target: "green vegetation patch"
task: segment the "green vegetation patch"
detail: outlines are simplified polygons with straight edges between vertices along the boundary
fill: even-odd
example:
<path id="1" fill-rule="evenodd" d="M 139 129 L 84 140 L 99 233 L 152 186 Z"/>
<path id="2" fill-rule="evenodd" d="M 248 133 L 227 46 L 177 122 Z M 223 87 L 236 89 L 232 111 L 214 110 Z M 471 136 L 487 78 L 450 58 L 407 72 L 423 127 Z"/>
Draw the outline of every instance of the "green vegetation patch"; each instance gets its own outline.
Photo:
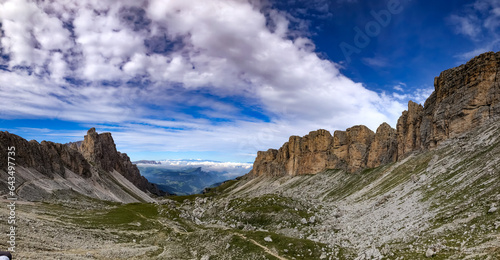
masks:
<path id="1" fill-rule="evenodd" d="M 76 217 L 72 218 L 73 222 L 83 224 L 89 228 L 104 228 L 109 227 L 118 228 L 116 227 L 132 230 L 145 230 L 159 228 L 161 227 L 157 220 L 159 215 L 157 205 L 153 204 L 139 203 L 134 203 L 132 204 L 125 204 L 114 207 L 108 210 L 95 210 L 91 212 L 87 212 L 87 214 L 80 217 Z"/>

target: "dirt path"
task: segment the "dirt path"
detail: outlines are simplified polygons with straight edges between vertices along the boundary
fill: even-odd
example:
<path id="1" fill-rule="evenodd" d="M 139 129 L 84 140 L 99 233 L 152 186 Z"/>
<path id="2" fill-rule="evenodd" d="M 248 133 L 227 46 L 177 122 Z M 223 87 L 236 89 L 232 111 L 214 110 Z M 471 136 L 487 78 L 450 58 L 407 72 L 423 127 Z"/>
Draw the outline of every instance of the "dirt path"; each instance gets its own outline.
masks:
<path id="1" fill-rule="evenodd" d="M 260 247 L 267 253 L 281 260 L 288 260 L 288 259 L 281 256 L 275 253 L 271 250 L 265 246 L 252 239 L 250 239 L 241 234 L 237 233 L 232 233 L 234 234 L 246 240 L 247 240 Z"/>

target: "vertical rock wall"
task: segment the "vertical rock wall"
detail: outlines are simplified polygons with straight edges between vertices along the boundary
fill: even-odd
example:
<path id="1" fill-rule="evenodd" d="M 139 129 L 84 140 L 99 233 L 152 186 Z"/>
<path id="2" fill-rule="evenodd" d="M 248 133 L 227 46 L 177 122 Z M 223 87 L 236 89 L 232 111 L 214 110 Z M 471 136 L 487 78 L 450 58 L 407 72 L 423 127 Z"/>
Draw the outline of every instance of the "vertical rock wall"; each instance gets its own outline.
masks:
<path id="1" fill-rule="evenodd" d="M 278 150 L 270 150 L 258 153 L 253 169 L 248 175 L 253 176 L 260 176 L 265 175 L 276 176 L 310 174 L 314 174 L 327 169 L 343 169 L 349 172 L 354 172 L 367 168 L 373 168 L 402 159 L 410 153 L 416 151 L 435 148 L 441 142 L 447 139 L 455 137 L 491 120 L 500 119 L 500 53 L 489 52 L 481 55 L 461 66 L 444 71 L 434 80 L 435 90 L 426 101 L 424 106 L 410 101 L 408 105 L 408 110 L 403 112 L 397 123 L 396 129 L 391 128 L 388 124 L 384 123 L 374 133 L 365 126 L 355 126 L 343 131 L 335 131 L 333 137 L 327 130 L 320 130 L 314 131 L 303 137 L 294 136 Z"/>

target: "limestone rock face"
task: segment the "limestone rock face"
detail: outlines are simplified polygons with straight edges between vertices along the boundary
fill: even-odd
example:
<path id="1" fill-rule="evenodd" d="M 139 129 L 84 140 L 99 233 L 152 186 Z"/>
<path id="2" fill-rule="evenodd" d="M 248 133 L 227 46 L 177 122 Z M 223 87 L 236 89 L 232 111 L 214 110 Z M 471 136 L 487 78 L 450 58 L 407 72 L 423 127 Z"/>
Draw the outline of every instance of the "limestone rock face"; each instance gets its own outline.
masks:
<path id="1" fill-rule="evenodd" d="M 365 126 L 356 126 L 343 131 L 336 131 L 333 138 L 329 131 L 321 129 L 314 131 L 303 137 L 293 136 L 278 150 L 271 149 L 265 152 L 258 152 L 253 168 L 250 174 L 252 176 L 270 175 L 275 176 L 311 174 L 317 173 L 325 169 L 341 168 L 352 172 L 366 167 L 369 148 L 374 136 L 373 132 Z"/>
<path id="2" fill-rule="evenodd" d="M 346 130 L 348 139 L 348 150 L 347 171 L 352 172 L 365 168 L 367 163 L 369 148 L 374 137 L 374 133 L 368 127 L 361 125 L 350 128 Z"/>
<path id="3" fill-rule="evenodd" d="M 489 52 L 481 55 L 458 67 L 444 71 L 434 80 L 435 90 L 426 101 L 424 106 L 410 101 L 408 105 L 408 110 L 403 112 L 397 123 L 396 129 L 391 128 L 388 124 L 384 123 L 378 128 L 376 134 L 364 126 L 355 126 L 344 131 L 334 131 L 333 138 L 327 130 L 314 131 L 303 137 L 293 136 L 278 150 L 269 150 L 265 152 L 259 152 L 250 175 L 255 176 L 270 175 L 275 176 L 309 174 L 314 174 L 327 169 L 343 169 L 349 172 L 355 172 L 363 169 L 376 167 L 402 159 L 410 153 L 416 151 L 435 148 L 441 142 L 447 139 L 455 137 L 489 121 L 500 118 L 500 53 Z"/>
<path id="4" fill-rule="evenodd" d="M 268 175 L 272 175 L 279 176 L 284 175 L 284 168 L 275 160 L 278 150 L 274 149 L 270 149 L 267 151 L 259 151 L 253 165 L 252 174 L 254 176 Z"/>
<path id="5" fill-rule="evenodd" d="M 65 167 L 85 178 L 92 176 L 91 175 L 91 166 L 79 152 L 65 145 L 44 141 L 40 143 L 33 140 L 32 141 L 28 141 L 16 135 L 5 132 L 0 132 L 0 154 L 1 158 L 7 158 L 8 147 L 15 147 L 15 160 L 16 165 L 32 168 L 47 176 L 52 177 L 56 174 L 65 177 Z M 0 169 L 7 169 L 7 159 L 3 160 L 0 160 Z"/>
<path id="6" fill-rule="evenodd" d="M 370 168 L 374 168 L 386 164 L 391 163 L 396 161 L 397 157 L 397 131 L 388 124 L 383 122 L 378 128 L 374 136 L 373 142 L 370 144 L 368 159 L 366 167 Z"/>
<path id="7" fill-rule="evenodd" d="M 80 151 L 84 156 L 88 160 L 94 162 L 106 171 L 112 171 L 117 164 L 120 159 L 117 153 L 116 147 L 110 133 L 104 133 L 98 134 L 95 129 L 96 128 L 91 128 L 85 136 L 83 141 L 80 147 Z"/>
<path id="8" fill-rule="evenodd" d="M 500 66 L 500 52 L 496 53 L 490 52 L 485 53 L 458 67 L 447 70 L 441 73 L 434 81 L 435 90 L 425 103 L 423 123 L 421 133 L 424 148 L 433 148 L 442 141 L 454 137 L 482 124 L 492 118 L 500 118 L 500 80 L 499 76 Z"/>
<path id="9" fill-rule="evenodd" d="M 258 152 L 251 174 L 253 176 L 269 175 L 268 173 L 275 176 L 306 174 L 313 172 L 317 172 L 328 167 L 328 163 L 331 155 L 330 149 L 332 141 L 332 136 L 328 131 L 320 129 L 321 130 L 314 131 L 303 137 L 295 136 L 291 136 L 288 141 L 278 150 L 271 149 L 265 152 Z"/>
<path id="10" fill-rule="evenodd" d="M 104 170 L 110 172 L 115 170 L 136 186 L 143 191 L 148 191 L 154 194 L 160 194 L 161 192 L 157 186 L 148 182 L 146 178 L 141 175 L 137 167 L 130 160 L 127 154 L 118 152 L 113 139 L 110 133 L 104 133 L 98 134 L 94 128 L 91 128 L 84 137 L 84 140 L 79 148 L 81 153 L 88 160 L 95 163 Z"/>
<path id="11" fill-rule="evenodd" d="M 423 107 L 410 101 L 408 105 L 408 111 L 405 111 L 398 121 L 397 129 L 398 133 L 398 159 L 413 151 L 423 149 L 433 149 L 441 142 L 447 139 L 455 137 L 485 123 L 490 119 L 500 118 L 500 78 L 498 77 L 500 69 L 500 53 L 489 52 L 481 55 L 461 66 L 444 71 L 434 81 L 435 90 L 426 101 Z"/>
<path id="12" fill-rule="evenodd" d="M 398 153 L 398 157 L 401 157 L 409 152 L 420 149 L 422 143 L 420 131 L 420 126 L 422 122 L 423 110 L 423 106 L 409 100 L 408 106 L 408 110 L 403 112 L 397 123 L 397 133 Z"/>
<path id="13" fill-rule="evenodd" d="M 350 172 L 353 172 L 366 167 L 369 148 L 374 137 L 374 133 L 368 128 L 362 125 L 358 125 L 350 128 L 345 131 L 335 131 L 333 139 L 333 147 L 332 151 L 336 162 L 333 163 L 333 168 L 345 169 Z"/>
<path id="14" fill-rule="evenodd" d="M 320 171 L 326 168 L 329 157 L 329 147 L 331 146 L 332 138 L 331 134 L 327 130 L 319 129 L 321 130 L 314 131 L 303 137 L 294 137 L 289 140 L 288 160 L 285 164 L 285 170 L 288 175 L 303 174 Z"/>

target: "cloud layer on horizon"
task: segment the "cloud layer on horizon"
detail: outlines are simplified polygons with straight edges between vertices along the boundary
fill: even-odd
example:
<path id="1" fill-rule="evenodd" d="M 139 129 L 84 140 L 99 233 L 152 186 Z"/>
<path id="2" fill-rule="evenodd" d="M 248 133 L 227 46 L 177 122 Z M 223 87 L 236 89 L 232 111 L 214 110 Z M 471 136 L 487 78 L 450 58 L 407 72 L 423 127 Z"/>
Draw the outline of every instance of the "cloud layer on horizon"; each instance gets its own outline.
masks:
<path id="1" fill-rule="evenodd" d="M 394 126 L 399 115 L 406 107 L 401 97 L 390 93 L 376 93 L 342 75 L 339 64 L 318 57 L 313 42 L 290 25 L 290 15 L 273 9 L 258 1 L 231 0 L 181 1 L 120 1 L 102 0 L 33 2 L 24 0 L 7 0 L 0 4 L 1 29 L 0 68 L 0 116 L 5 119 L 20 118 L 51 118 L 99 126 L 106 130 L 115 130 L 114 135 L 130 150 L 206 151 L 226 150 L 230 153 L 251 154 L 258 150 L 279 146 L 292 134 L 302 135 L 317 128 L 342 129 L 358 124 L 364 124 L 373 129 L 385 121 Z"/>
<path id="2" fill-rule="evenodd" d="M 247 173 L 251 170 L 253 165 L 250 163 L 221 162 L 216 161 L 198 160 L 164 160 L 156 162 L 160 164 L 149 164 L 139 163 L 138 165 L 153 167 L 163 167 L 168 169 L 179 170 L 183 170 L 195 168 L 201 167 L 203 171 L 208 172 L 217 172 L 229 178 L 234 178 L 243 175 Z"/>

